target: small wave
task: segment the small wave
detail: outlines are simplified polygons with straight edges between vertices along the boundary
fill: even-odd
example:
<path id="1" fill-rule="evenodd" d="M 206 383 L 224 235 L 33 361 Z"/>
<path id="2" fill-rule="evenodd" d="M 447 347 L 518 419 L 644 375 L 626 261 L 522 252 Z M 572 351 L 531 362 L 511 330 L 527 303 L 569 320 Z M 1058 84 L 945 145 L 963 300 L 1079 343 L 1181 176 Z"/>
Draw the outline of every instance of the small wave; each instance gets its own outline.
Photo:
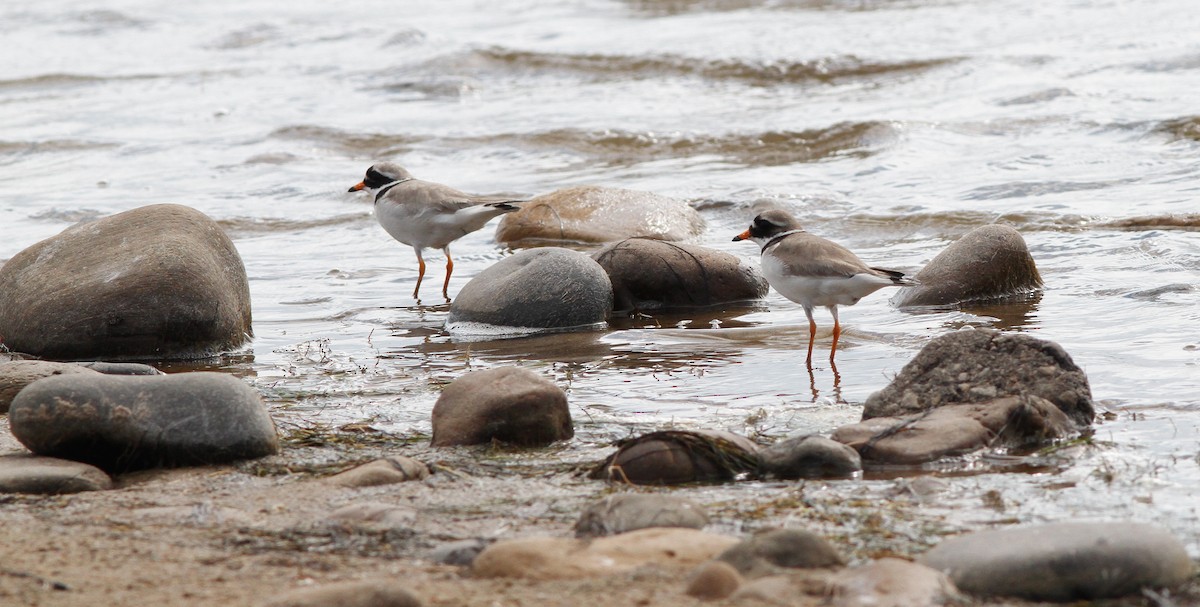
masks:
<path id="1" fill-rule="evenodd" d="M 66 140 L 24 141 L 0 141 L 0 156 L 68 152 L 102 149 L 118 147 L 116 143 L 111 143 L 75 140 Z"/>
<path id="2" fill-rule="evenodd" d="M 936 4 L 930 0 L 777 0 L 765 4 L 760 0 L 624 0 L 633 11 L 652 16 L 667 16 L 691 13 L 731 12 L 750 9 L 787 10 L 809 10 L 855 12 L 909 8 Z"/>
<path id="3" fill-rule="evenodd" d="M 966 193 L 964 198 L 968 200 L 998 200 L 1012 198 L 1024 198 L 1073 192 L 1108 189 L 1118 185 L 1134 183 L 1135 179 L 1123 179 L 1120 180 L 1076 182 L 1057 181 L 1015 182 L 985 186 L 973 189 Z"/>
<path id="4" fill-rule="evenodd" d="M 875 62 L 852 56 L 829 57 L 806 61 L 758 61 L 723 59 L 702 59 L 671 55 L 643 56 L 543 53 L 495 47 L 473 51 L 461 60 L 463 67 L 476 66 L 484 62 L 515 70 L 543 72 L 550 70 L 588 74 L 598 77 L 612 76 L 643 79 L 658 78 L 665 76 L 686 77 L 699 77 L 709 80 L 737 80 L 760 86 L 817 82 L 825 83 L 849 79 L 865 79 L 927 70 L 956 62 L 958 58 L 946 58 L 892 62 Z"/>
<path id="5" fill-rule="evenodd" d="M 353 133 L 338 129 L 312 125 L 295 125 L 280 128 L 270 132 L 270 138 L 305 142 L 324 146 L 338 151 L 376 157 L 399 155 L 411 151 L 413 145 L 424 140 L 423 138 L 398 135 L 374 133 Z"/>
<path id="6" fill-rule="evenodd" d="M 1157 130 L 1168 134 L 1177 140 L 1182 139 L 1187 139 L 1196 141 L 1200 141 L 1200 116 L 1190 116 L 1164 121 L 1158 125 Z"/>
<path id="7" fill-rule="evenodd" d="M 1170 214 L 1166 215 L 1134 217 L 1108 221 L 1100 223 L 1100 227 L 1129 230 L 1174 229 L 1193 230 L 1200 229 L 1200 213 L 1191 213 L 1189 214 Z"/>
<path id="8" fill-rule="evenodd" d="M 331 226 L 356 223 L 370 218 L 370 214 L 347 214 L 312 220 L 300 220 L 273 218 L 253 218 L 239 217 L 216 220 L 225 231 L 233 233 L 263 233 L 286 232 L 298 232 Z"/>

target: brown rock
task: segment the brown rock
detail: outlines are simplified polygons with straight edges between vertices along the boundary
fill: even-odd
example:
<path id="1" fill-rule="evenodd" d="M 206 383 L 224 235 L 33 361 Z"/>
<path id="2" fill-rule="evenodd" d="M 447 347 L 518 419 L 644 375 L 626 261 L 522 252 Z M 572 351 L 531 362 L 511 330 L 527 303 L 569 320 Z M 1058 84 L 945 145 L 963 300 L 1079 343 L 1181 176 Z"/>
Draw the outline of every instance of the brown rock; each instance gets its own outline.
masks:
<path id="1" fill-rule="evenodd" d="M 87 491 L 104 490 L 112 488 L 112 480 L 107 474 L 98 468 L 82 463 L 61 459 L 29 455 L 0 456 L 0 493 L 45 494 L 66 494 Z"/>
<path id="2" fill-rule="evenodd" d="M 421 607 L 422 602 L 401 585 L 390 581 L 356 581 L 328 584 L 312 588 L 307 588 L 293 591 L 264 603 L 262 607 Z"/>
<path id="3" fill-rule="evenodd" d="M 671 309 L 704 307 L 762 299 L 768 294 L 769 286 L 761 271 L 741 258 L 722 251 L 685 243 L 671 243 L 645 238 L 630 238 L 606 246 L 592 255 L 609 275 L 614 293 L 614 311 Z"/>
<path id="4" fill-rule="evenodd" d="M 589 505 L 581 515 L 575 526 L 577 537 L 613 535 L 650 527 L 682 527 L 698 529 L 705 527 L 709 521 L 708 517 L 700 506 L 686 499 L 670 495 L 625 493 L 608 496 Z"/>
<path id="5" fill-rule="evenodd" d="M 544 446 L 557 441 L 572 438 L 574 432 L 565 392 L 549 381 L 528 370 L 516 367 L 504 367 L 468 373 L 447 386 L 435 404 L 432 414 L 433 435 L 430 443 L 436 447 L 486 443 L 494 440 L 521 446 Z"/>
<path id="6" fill-rule="evenodd" d="M 947 576 L 939 571 L 922 565 L 895 558 L 885 558 L 842 571 L 833 579 L 833 599 L 831 603 L 834 607 L 908 607 L 935 606 L 962 602 L 956 588 Z"/>
<path id="7" fill-rule="evenodd" d="M 1017 230 L 1005 225 L 985 225 L 968 232 L 941 252 L 915 276 L 920 286 L 900 290 L 891 300 L 896 306 L 945 306 L 969 301 L 993 299 L 1030 293 L 1039 289 L 1043 283 L 1025 242 Z"/>
<path id="8" fill-rule="evenodd" d="M 673 241 L 696 238 L 704 232 L 705 224 L 699 214 L 683 201 L 645 192 L 596 186 L 584 186 L 560 190 L 534 198 L 521 205 L 521 210 L 505 215 L 497 229 L 496 240 L 513 247 L 548 242 L 583 242 L 587 243 L 610 242 L 632 237 L 642 237 Z"/>
<path id="9" fill-rule="evenodd" d="M 695 570 L 689 580 L 685 593 L 702 600 L 718 600 L 728 597 L 734 593 L 744 581 L 735 568 L 721 561 L 708 561 Z"/>
<path id="10" fill-rule="evenodd" d="M 397 483 L 413 480 L 421 480 L 429 477 L 429 471 L 425 464 L 404 456 L 392 456 L 374 461 L 340 473 L 328 478 L 326 482 L 346 487 L 364 487 Z"/>
<path id="11" fill-rule="evenodd" d="M 755 471 L 758 467 L 757 446 L 747 438 L 729 432 L 704 430 L 700 431 L 663 431 L 651 433 L 623 442 L 615 453 L 592 471 L 591 477 L 636 484 L 660 484 L 667 485 L 697 482 L 720 482 L 732 480 L 739 474 Z"/>
<path id="12" fill-rule="evenodd" d="M 0 413 L 7 413 L 12 400 L 24 387 L 37 380 L 55 375 L 70 374 L 96 374 L 97 372 L 75 364 L 33 360 L 19 360 L 0 363 Z"/>
<path id="13" fill-rule="evenodd" d="M 758 534 L 730 548 L 717 557 L 720 561 L 728 563 L 749 579 L 778 573 L 780 569 L 805 569 L 835 567 L 843 565 L 845 560 L 825 539 L 813 533 L 797 529 L 777 529 Z"/>

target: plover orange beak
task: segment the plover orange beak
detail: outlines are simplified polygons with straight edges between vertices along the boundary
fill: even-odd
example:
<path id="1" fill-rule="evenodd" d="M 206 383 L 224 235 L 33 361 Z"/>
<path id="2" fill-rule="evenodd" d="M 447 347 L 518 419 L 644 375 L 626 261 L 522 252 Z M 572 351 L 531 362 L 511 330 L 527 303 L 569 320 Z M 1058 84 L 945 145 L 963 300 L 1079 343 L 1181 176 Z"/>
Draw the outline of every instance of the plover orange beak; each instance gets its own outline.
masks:
<path id="1" fill-rule="evenodd" d="M 737 241 L 747 240 L 751 238 L 750 231 L 748 228 L 747 230 L 737 236 L 733 237 L 732 241 L 736 242 Z"/>
<path id="2" fill-rule="evenodd" d="M 366 187 L 364 182 L 360 182 L 350 188 L 349 188 L 348 192 L 362 191 Z"/>

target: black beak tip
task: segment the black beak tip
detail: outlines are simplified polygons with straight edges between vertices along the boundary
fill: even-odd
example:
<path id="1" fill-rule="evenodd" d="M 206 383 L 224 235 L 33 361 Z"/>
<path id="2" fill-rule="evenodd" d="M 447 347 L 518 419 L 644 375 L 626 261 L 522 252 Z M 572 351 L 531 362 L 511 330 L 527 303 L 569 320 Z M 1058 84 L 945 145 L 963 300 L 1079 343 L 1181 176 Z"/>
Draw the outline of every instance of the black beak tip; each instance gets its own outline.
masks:
<path id="1" fill-rule="evenodd" d="M 352 187 L 347 190 L 349 192 L 355 192 L 360 190 L 356 187 Z"/>
<path id="2" fill-rule="evenodd" d="M 742 240 L 740 236 L 734 236 L 732 239 L 733 242 L 737 242 L 741 240 Z"/>

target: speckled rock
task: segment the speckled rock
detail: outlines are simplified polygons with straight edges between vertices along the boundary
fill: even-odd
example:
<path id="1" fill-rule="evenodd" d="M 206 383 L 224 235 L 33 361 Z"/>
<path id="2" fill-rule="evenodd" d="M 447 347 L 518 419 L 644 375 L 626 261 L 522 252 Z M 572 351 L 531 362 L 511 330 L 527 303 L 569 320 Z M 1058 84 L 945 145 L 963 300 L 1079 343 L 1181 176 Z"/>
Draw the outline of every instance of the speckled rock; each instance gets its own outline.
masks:
<path id="1" fill-rule="evenodd" d="M 616 482 L 649 485 L 657 484 L 668 485 L 698 482 L 722 482 L 732 480 L 738 475 L 755 471 L 758 466 L 757 446 L 747 438 L 729 432 L 708 430 L 686 431 L 671 430 L 650 433 L 622 442 L 616 451 L 592 471 L 590 476 Z"/>
<path id="2" fill-rule="evenodd" d="M 918 562 L 948 574 L 961 591 L 976 595 L 1017 597 L 1037 601 L 1083 601 L 1119 597 L 1136 593 L 1143 588 L 1173 588 L 1185 582 L 1194 574 L 1193 565 L 1182 543 L 1167 530 L 1156 526 L 1122 521 L 1106 523 L 1058 523 L 983 531 L 947 539 L 921 557 Z"/>
<path id="3" fill-rule="evenodd" d="M 212 464 L 264 456 L 278 451 L 279 445 L 275 428 L 257 391 L 231 375 L 204 372 L 154 376 L 118 376 L 99 374 L 59 375 L 38 380 L 21 391 L 13 401 L 9 413 L 11 431 L 16 438 L 34 453 L 89 463 L 110 472 L 150 467 Z"/>
<path id="4" fill-rule="evenodd" d="M 709 520 L 703 509 L 692 501 L 671 495 L 625 493 L 608 496 L 589 505 L 575 525 L 576 537 L 613 535 L 650 527 L 679 527 L 699 529 L 707 525 Z"/>
<path id="5" fill-rule="evenodd" d="M 811 532 L 795 529 L 779 529 L 761 533 L 743 541 L 720 554 L 717 559 L 731 565 L 747 578 L 755 578 L 778 573 L 780 569 L 837 567 L 844 564 L 845 560 L 825 539 Z"/>
<path id="6" fill-rule="evenodd" d="M 1032 395 L 1050 401 L 1081 427 L 1090 425 L 1094 417 L 1094 407 L 1087 377 L 1060 345 L 1025 334 L 1009 334 L 987 329 L 964 329 L 934 338 L 905 366 L 887 387 L 869 396 L 864 404 L 863 420 L 878 417 L 900 417 L 951 404 L 988 402 L 1006 396 Z"/>
<path id="7" fill-rule="evenodd" d="M 446 326 L 451 335 L 504 334 L 504 328 L 534 330 L 568 330 L 593 329 L 603 325 L 612 309 L 612 285 L 603 268 L 587 255 L 564 248 L 546 247 L 517 253 L 489 267 L 470 280 L 461 290 L 451 305 Z"/>
<path id="8" fill-rule="evenodd" d="M 429 476 L 429 470 L 425 464 L 404 456 L 385 457 L 329 477 L 326 482 L 346 487 L 364 487 L 390 484 L 415 480 L 421 480 Z"/>
<path id="9" fill-rule="evenodd" d="M 51 359 L 70 360 L 106 358 L 181 359 L 206 357 L 242 346 L 252 333 L 249 289 L 244 266 L 232 242 L 215 222 L 198 211 L 181 205 L 164 204 L 147 206 L 72 227 L 21 251 L 0 268 L 0 332 L 8 349 Z"/>
<path id="10" fill-rule="evenodd" d="M 785 479 L 816 478 L 842 478 L 850 476 L 862 470 L 862 460 L 858 452 L 842 443 L 828 438 L 812 435 L 808 435 L 785 439 L 759 450 L 760 466 L 760 474 Z"/>
<path id="11" fill-rule="evenodd" d="M 632 237 L 642 237 L 674 241 L 697 238 L 704 232 L 705 223 L 698 213 L 683 201 L 646 192 L 595 186 L 580 186 L 556 191 L 532 199 L 522 205 L 519 211 L 505 215 L 497 229 L 496 240 L 512 247 L 551 242 L 580 242 L 589 243 L 610 242 Z"/>
<path id="12" fill-rule="evenodd" d="M 262 607 L 421 607 L 422 602 L 401 584 L 392 581 L 377 580 L 373 581 L 356 581 L 328 584 L 295 590 L 264 602 Z"/>
<path id="13" fill-rule="evenodd" d="M 91 465 L 67 460 L 30 455 L 10 455 L 0 457 L 0 493 L 45 494 L 63 494 L 110 489 L 113 481 L 105 472 Z"/>
<path id="14" fill-rule="evenodd" d="M 1033 259 L 1020 233 L 1012 227 L 1003 225 L 985 225 L 972 230 L 951 244 L 934 258 L 914 277 L 921 285 L 896 292 L 891 301 L 898 306 L 946 306 L 970 301 L 996 299 L 1016 295 L 1023 295 L 1039 289 L 1043 283 Z"/>
<path id="15" fill-rule="evenodd" d="M 440 447 L 486 443 L 495 440 L 521 446 L 544 446 L 554 442 L 571 438 L 574 432 L 565 392 L 553 383 L 528 370 L 517 367 L 503 367 L 469 373 L 458 378 L 444 389 L 434 406 L 432 414 L 432 446 Z"/>
<path id="16" fill-rule="evenodd" d="M 770 287 L 759 269 L 742 258 L 725 252 L 693 244 L 665 242 L 646 238 L 633 238 L 607 245 L 592 256 L 606 271 L 612 283 L 615 311 L 700 308 L 763 299 Z"/>

